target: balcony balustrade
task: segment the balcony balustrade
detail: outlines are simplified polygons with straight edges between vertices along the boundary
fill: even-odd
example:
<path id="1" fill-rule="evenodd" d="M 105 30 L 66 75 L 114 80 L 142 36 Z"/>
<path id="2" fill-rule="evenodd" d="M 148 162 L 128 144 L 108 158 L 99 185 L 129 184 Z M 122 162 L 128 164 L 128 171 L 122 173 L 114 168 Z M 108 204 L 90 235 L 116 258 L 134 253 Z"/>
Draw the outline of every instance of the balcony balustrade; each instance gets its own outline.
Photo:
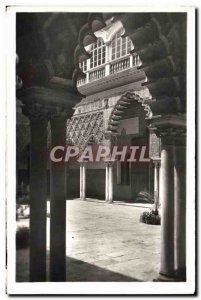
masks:
<path id="1" fill-rule="evenodd" d="M 129 68 L 130 68 L 130 57 L 123 59 L 110 64 L 110 74 L 113 74 Z"/>
<path id="2" fill-rule="evenodd" d="M 103 66 L 101 66 L 98 68 L 94 70 L 90 70 L 86 72 L 87 77 L 83 79 L 79 79 L 77 82 L 77 85 L 78 87 L 91 82 L 94 81 L 98 80 L 106 76 L 114 74 L 125 70 L 128 69 L 139 66 L 141 62 L 139 57 L 137 54 L 133 54 L 126 57 L 121 58 L 118 60 L 107 63 Z"/>
<path id="3" fill-rule="evenodd" d="M 77 86 L 80 86 L 86 83 L 86 78 L 82 78 L 82 79 L 77 80 Z"/>
<path id="4" fill-rule="evenodd" d="M 89 72 L 89 82 L 97 80 L 102 78 L 105 77 L 105 67 L 102 67 L 102 68 Z"/>
<path id="5" fill-rule="evenodd" d="M 135 67 L 139 66 L 141 62 L 139 56 L 137 54 L 133 54 L 133 67 Z"/>

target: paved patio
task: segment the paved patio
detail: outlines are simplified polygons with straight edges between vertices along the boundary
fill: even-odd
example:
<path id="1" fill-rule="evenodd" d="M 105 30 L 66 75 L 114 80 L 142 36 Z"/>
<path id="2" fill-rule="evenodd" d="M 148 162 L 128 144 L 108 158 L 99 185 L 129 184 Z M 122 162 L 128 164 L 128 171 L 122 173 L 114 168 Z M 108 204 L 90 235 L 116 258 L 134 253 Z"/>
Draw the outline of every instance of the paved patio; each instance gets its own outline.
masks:
<path id="1" fill-rule="evenodd" d="M 86 200 L 75 199 L 67 201 L 67 247 L 66 251 L 67 261 L 67 281 L 152 281 L 157 275 L 159 270 L 160 250 L 160 226 L 149 225 L 139 222 L 140 214 L 145 210 L 149 210 L 146 205 L 126 205 L 122 203 L 107 204 L 102 201 Z M 28 250 L 17 250 L 17 281 L 28 281 Z M 23 220 L 18 223 L 19 226 L 24 225 L 28 225 L 28 220 Z M 47 250 L 49 253 L 49 235 L 47 238 Z M 47 220 L 47 232 L 49 229 L 49 217 Z"/>

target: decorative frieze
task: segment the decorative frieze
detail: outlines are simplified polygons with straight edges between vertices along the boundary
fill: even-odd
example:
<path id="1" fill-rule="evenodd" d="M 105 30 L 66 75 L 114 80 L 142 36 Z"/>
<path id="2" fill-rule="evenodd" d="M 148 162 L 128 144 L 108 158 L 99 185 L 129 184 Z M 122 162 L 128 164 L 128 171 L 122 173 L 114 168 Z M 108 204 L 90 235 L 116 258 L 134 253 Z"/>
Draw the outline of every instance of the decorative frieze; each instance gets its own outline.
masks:
<path id="1" fill-rule="evenodd" d="M 104 108 L 104 101 L 100 99 L 100 100 L 95 101 L 88 104 L 84 104 L 80 106 L 76 107 L 74 115 L 85 113 L 87 113 L 91 111 L 100 110 L 102 108 Z"/>

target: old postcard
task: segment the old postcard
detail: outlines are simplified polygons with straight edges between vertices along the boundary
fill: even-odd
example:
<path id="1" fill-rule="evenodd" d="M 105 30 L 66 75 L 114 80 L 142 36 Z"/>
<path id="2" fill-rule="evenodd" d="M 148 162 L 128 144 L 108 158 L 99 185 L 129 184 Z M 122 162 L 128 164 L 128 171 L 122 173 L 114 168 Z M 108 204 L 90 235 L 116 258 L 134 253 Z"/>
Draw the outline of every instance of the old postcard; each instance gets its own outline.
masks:
<path id="1" fill-rule="evenodd" d="M 184 294 L 195 294 L 195 79 L 195 9 L 191 7 L 152 7 L 66 7 L 43 7 L 7 6 L 6 13 L 8 30 L 7 93 L 7 250 L 8 257 L 7 274 L 7 294 L 72 294 L 87 295 Z"/>

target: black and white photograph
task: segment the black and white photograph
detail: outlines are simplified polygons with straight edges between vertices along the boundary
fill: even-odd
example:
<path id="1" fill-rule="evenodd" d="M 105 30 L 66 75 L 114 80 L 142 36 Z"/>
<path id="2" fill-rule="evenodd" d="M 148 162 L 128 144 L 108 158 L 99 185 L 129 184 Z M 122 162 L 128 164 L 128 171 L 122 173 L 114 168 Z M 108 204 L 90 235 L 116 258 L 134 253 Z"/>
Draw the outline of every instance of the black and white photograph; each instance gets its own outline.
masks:
<path id="1" fill-rule="evenodd" d="M 164 8 L 112 7 L 44 7 L 8 6 L 6 10 L 9 35 L 8 41 L 7 122 L 7 188 L 6 192 L 7 224 L 6 232 L 7 244 L 7 294 L 64 294 L 69 295 L 150 294 L 194 294 L 196 285 L 195 220 L 195 17 L 195 7 Z"/>

